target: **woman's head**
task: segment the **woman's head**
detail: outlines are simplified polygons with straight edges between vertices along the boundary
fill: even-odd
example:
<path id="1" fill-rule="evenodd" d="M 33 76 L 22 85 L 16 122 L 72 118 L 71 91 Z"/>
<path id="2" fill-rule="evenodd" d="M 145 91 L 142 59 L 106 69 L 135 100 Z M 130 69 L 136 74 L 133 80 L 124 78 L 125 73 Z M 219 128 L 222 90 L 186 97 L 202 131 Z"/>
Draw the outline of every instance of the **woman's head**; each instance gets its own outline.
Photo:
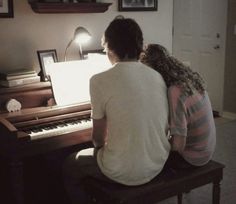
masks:
<path id="1" fill-rule="evenodd" d="M 168 61 L 170 56 L 167 50 L 162 46 L 158 44 L 150 44 L 146 46 L 145 45 L 144 51 L 141 56 L 140 59 L 142 62 L 148 65 L 157 71 L 160 71 L 160 69 L 164 69 L 163 66 L 163 64 L 167 64 Z M 166 66 L 165 69 L 169 69 L 170 68 Z"/>
<path id="2" fill-rule="evenodd" d="M 104 36 L 103 42 L 103 46 L 109 51 L 110 50 L 116 54 L 120 61 L 121 60 L 139 59 L 139 56 L 143 48 L 143 35 L 141 30 L 138 24 L 132 19 L 118 17 L 120 18 L 115 18 L 109 25 L 105 31 Z"/>
<path id="3" fill-rule="evenodd" d="M 201 77 L 197 72 L 193 72 L 190 68 L 186 66 L 180 61 L 174 57 L 170 55 L 166 48 L 158 44 L 150 44 L 146 46 L 146 47 L 143 54 L 141 55 L 140 60 L 145 64 L 146 64 L 160 73 L 164 79 L 167 85 L 167 87 L 169 87 L 173 85 L 177 85 L 183 87 L 187 95 L 191 95 L 192 94 L 194 89 L 200 92 L 202 92 L 205 90 L 204 83 L 203 79 Z"/>

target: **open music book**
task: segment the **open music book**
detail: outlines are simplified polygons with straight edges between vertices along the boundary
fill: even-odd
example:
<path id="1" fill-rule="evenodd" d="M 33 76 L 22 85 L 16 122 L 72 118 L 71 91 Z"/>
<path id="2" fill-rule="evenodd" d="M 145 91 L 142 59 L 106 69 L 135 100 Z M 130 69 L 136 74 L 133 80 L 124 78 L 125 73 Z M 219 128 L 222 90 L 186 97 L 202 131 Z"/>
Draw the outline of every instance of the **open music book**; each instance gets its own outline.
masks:
<path id="1" fill-rule="evenodd" d="M 94 53 L 88 55 L 88 59 L 84 60 L 75 61 L 61 62 L 49 64 L 47 68 L 49 72 L 50 77 L 55 101 L 58 106 L 63 106 L 68 105 L 90 101 L 89 86 L 89 81 L 92 76 L 96 74 L 104 71 L 112 67 L 110 62 L 106 55 Z"/>

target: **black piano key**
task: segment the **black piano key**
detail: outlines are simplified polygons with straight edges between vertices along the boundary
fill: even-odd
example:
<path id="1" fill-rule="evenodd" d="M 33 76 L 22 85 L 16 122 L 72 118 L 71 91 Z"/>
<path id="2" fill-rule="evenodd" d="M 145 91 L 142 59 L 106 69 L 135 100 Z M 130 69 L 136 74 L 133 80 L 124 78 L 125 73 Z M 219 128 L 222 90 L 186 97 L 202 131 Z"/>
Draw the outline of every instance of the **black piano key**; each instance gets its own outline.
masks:
<path id="1" fill-rule="evenodd" d="M 38 133 L 36 132 L 41 132 L 43 130 L 40 128 L 35 128 L 30 130 L 32 131 L 30 132 Z"/>

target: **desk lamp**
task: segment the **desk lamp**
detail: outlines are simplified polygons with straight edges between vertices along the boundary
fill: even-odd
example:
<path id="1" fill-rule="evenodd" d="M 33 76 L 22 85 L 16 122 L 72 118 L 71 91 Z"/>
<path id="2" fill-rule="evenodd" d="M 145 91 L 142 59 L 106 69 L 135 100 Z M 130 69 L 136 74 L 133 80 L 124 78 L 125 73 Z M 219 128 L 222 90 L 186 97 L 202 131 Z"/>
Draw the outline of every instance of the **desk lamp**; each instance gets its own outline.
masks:
<path id="1" fill-rule="evenodd" d="M 82 44 L 86 43 L 87 42 L 91 39 L 91 34 L 83 27 L 77 27 L 74 33 L 74 36 L 68 44 L 65 50 L 64 59 L 64 61 L 66 61 L 66 57 L 67 51 L 70 46 L 73 43 L 71 42 L 76 42 L 79 46 L 79 51 L 80 59 L 84 59 L 82 48 Z"/>

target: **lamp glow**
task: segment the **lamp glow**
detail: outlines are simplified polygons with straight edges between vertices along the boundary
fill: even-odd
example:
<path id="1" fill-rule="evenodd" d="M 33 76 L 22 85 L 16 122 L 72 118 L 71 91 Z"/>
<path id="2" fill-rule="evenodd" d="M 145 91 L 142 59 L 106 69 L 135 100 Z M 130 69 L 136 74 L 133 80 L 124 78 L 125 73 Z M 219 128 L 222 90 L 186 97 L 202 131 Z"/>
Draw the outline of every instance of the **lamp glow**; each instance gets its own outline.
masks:
<path id="1" fill-rule="evenodd" d="M 77 27 L 74 33 L 74 37 L 72 39 L 68 44 L 65 51 L 64 57 L 64 61 L 66 61 L 66 57 L 67 51 L 71 44 L 75 41 L 79 46 L 79 51 L 80 59 L 84 59 L 82 48 L 82 44 L 84 44 L 90 40 L 91 38 L 91 34 L 83 27 Z"/>

